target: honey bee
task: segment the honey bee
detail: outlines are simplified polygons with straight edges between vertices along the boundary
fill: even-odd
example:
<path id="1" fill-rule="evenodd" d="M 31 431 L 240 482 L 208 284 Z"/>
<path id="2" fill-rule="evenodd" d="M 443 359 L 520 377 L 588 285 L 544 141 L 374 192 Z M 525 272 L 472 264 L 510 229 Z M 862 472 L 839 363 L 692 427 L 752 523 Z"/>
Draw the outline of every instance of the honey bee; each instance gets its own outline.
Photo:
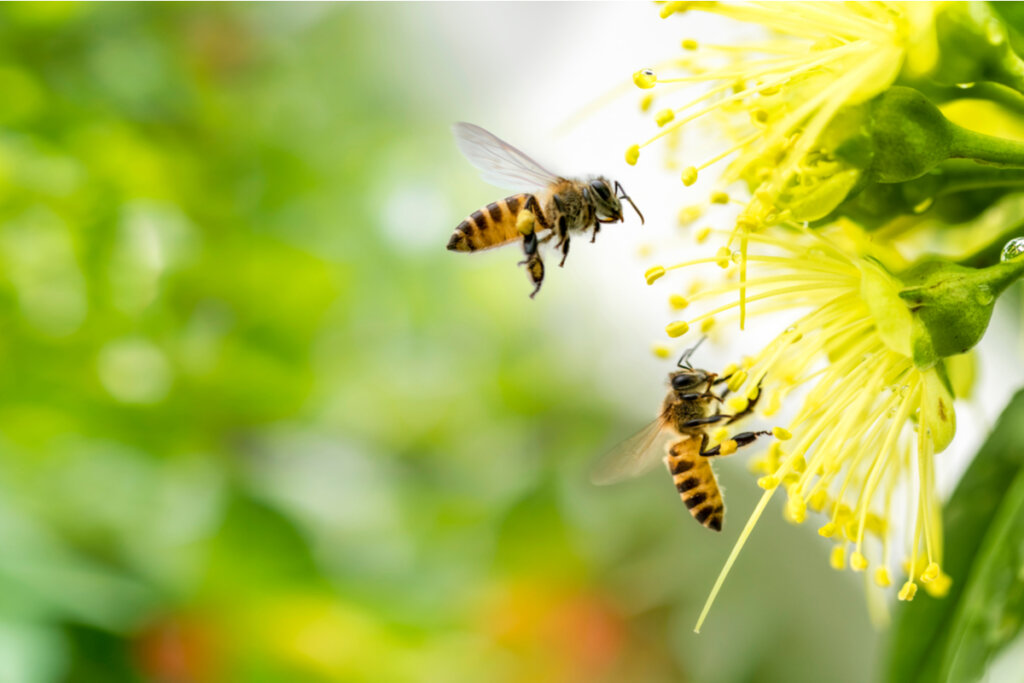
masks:
<path id="1" fill-rule="evenodd" d="M 466 158 L 480 171 L 484 180 L 497 186 L 519 192 L 474 212 L 457 226 L 446 247 L 451 251 L 472 252 L 499 246 L 521 239 L 525 258 L 519 265 L 524 265 L 534 287 L 531 298 L 539 291 L 544 277 L 544 265 L 539 252 L 539 245 L 557 237 L 555 246 L 563 254 L 559 266 L 564 266 L 569 249 L 571 233 L 594 229 L 590 241 L 594 242 L 602 224 L 624 221 L 621 199 L 629 201 L 643 223 L 643 216 L 619 183 L 600 176 L 577 179 L 564 178 L 547 170 L 524 153 L 480 127 L 469 123 L 457 123 L 453 127 L 457 145 Z"/>
<path id="2" fill-rule="evenodd" d="M 745 432 L 734 435 L 729 441 L 734 442 L 726 452 L 721 451 L 725 443 L 707 449 L 709 437 L 706 431 L 711 424 L 723 421 L 728 424 L 747 416 L 754 408 L 756 398 L 741 412 L 734 414 L 721 414 L 719 407 L 729 388 L 718 394 L 714 393 L 713 388 L 729 379 L 691 366 L 690 358 L 703 340 L 682 355 L 677 364 L 680 369 L 669 374 L 670 389 L 663 403 L 659 416 L 645 428 L 613 449 L 599 467 L 593 479 L 596 484 L 609 484 L 644 472 L 657 462 L 657 456 L 667 444 L 667 453 L 663 458 L 682 501 L 696 520 L 704 526 L 715 531 L 721 531 L 724 518 L 724 503 L 710 459 L 716 456 L 726 455 L 738 448 L 752 443 L 760 436 L 771 435 L 769 431 Z"/>

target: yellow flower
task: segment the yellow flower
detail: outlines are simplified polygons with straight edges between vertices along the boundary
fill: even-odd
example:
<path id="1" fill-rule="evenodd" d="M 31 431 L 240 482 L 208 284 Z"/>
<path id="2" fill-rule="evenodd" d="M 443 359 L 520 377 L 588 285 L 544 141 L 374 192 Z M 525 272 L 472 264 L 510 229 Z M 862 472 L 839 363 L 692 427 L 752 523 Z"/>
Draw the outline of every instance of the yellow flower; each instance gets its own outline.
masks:
<path id="1" fill-rule="evenodd" d="M 765 26 L 774 36 L 763 41 L 737 45 L 704 44 L 689 38 L 683 41 L 684 56 L 671 64 L 683 70 L 681 75 L 646 69 L 638 71 L 634 81 L 658 98 L 660 89 L 668 97 L 692 84 L 705 86 L 694 96 L 684 97 L 672 107 L 659 109 L 655 117 L 660 130 L 646 141 L 630 148 L 630 163 L 636 163 L 642 149 L 700 119 L 713 114 L 717 129 L 725 131 L 731 142 L 707 160 L 683 160 L 682 182 L 688 186 L 697 182 L 702 171 L 722 160 L 733 158 L 717 180 L 720 188 L 742 180 L 750 193 L 728 242 L 738 239 L 740 253 L 746 254 L 748 234 L 785 219 L 812 220 L 825 216 L 849 194 L 864 170 L 856 157 L 836 152 L 843 136 L 858 134 L 859 124 L 854 111 L 845 122 L 840 113 L 875 96 L 893 84 L 900 72 L 921 73 L 932 67 L 937 59 L 932 21 L 937 3 L 818 3 L 697 3 L 671 2 L 661 8 L 663 18 L 691 8 Z M 740 326 L 744 324 L 746 291 L 740 286 Z M 740 264 L 740 284 L 746 281 L 746 261 Z"/>
<path id="2" fill-rule="evenodd" d="M 911 358 L 911 314 L 897 294 L 903 285 L 888 270 L 904 265 L 896 253 L 872 244 L 858 228 L 850 223 L 815 232 L 791 223 L 749 235 L 751 249 L 744 260 L 756 271 L 746 284 L 752 314 L 796 310 L 807 311 L 734 371 L 728 387 L 767 415 L 775 412 L 789 395 L 799 391 L 800 409 L 772 445 L 765 456 L 755 463 L 764 493 L 718 578 L 698 623 L 698 630 L 734 561 L 773 494 L 781 488 L 786 494 L 785 516 L 801 524 L 811 511 L 824 516 L 818 533 L 836 541 L 831 565 L 863 572 L 870 568 L 878 586 L 889 585 L 889 568 L 902 558 L 893 558 L 891 520 L 902 512 L 893 507 L 893 491 L 905 486 L 914 502 L 908 524 L 913 530 L 901 599 L 911 599 L 919 581 L 929 592 L 940 594 L 949 588 L 949 578 L 941 573 L 942 533 L 934 480 L 934 456 L 952 440 L 955 426 L 952 397 L 942 363 L 923 370 Z M 742 285 L 734 282 L 687 296 L 691 305 L 737 292 Z M 740 302 L 733 300 L 678 323 L 680 327 L 692 327 L 706 317 L 734 313 Z M 691 267 L 693 263 L 665 268 Z"/>

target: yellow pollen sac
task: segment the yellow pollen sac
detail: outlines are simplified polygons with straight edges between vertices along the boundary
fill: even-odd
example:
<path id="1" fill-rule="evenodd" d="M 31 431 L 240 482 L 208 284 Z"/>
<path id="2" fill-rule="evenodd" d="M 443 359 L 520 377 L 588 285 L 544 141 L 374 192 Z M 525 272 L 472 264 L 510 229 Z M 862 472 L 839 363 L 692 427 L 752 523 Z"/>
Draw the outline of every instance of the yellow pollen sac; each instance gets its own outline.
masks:
<path id="1" fill-rule="evenodd" d="M 714 327 L 715 323 L 715 318 L 705 318 L 701 323 L 700 328 L 702 332 L 706 333 L 710 331 Z"/>
<path id="2" fill-rule="evenodd" d="M 671 337 L 675 338 L 684 335 L 689 329 L 689 325 L 684 321 L 675 321 L 668 324 L 665 329 L 667 334 Z"/>
<path id="3" fill-rule="evenodd" d="M 654 93 L 648 93 L 641 98 L 640 103 L 640 108 L 642 112 L 647 112 L 653 104 L 654 98 Z"/>
<path id="4" fill-rule="evenodd" d="M 704 243 L 710 235 L 713 229 L 709 226 L 700 229 L 695 235 L 695 239 L 697 243 Z"/>
<path id="5" fill-rule="evenodd" d="M 819 489 L 811 495 L 809 502 L 810 507 L 817 512 L 821 512 L 827 503 L 828 499 L 827 492 L 823 489 Z"/>
<path id="6" fill-rule="evenodd" d="M 633 73 L 633 81 L 636 86 L 642 89 L 648 89 L 653 88 L 657 81 L 657 74 L 651 69 L 643 69 Z"/>
<path id="7" fill-rule="evenodd" d="M 651 348 L 653 354 L 657 357 L 663 359 L 669 358 L 672 354 L 671 349 L 664 345 L 659 343 L 654 343 Z"/>
<path id="8" fill-rule="evenodd" d="M 756 109 L 751 112 L 751 120 L 756 124 L 763 124 L 767 122 L 769 118 L 768 112 L 762 109 Z"/>
<path id="9" fill-rule="evenodd" d="M 806 469 L 807 463 L 803 455 L 797 455 L 793 460 L 792 467 L 793 471 L 798 474 L 802 474 Z"/>
<path id="10" fill-rule="evenodd" d="M 528 235 L 534 232 L 535 224 L 535 216 L 531 211 L 524 209 L 517 214 L 516 227 L 519 232 L 524 235 Z"/>
<path id="11" fill-rule="evenodd" d="M 747 378 L 747 374 L 745 370 L 740 370 L 728 378 L 727 387 L 734 392 L 738 391 Z"/>
<path id="12" fill-rule="evenodd" d="M 728 398 L 726 402 L 728 407 L 735 413 L 739 413 L 745 410 L 749 404 L 749 400 L 743 397 L 737 396 L 733 396 Z"/>
<path id="13" fill-rule="evenodd" d="M 720 444 L 719 451 L 720 455 L 725 456 L 730 455 L 736 452 L 738 446 L 735 440 L 730 439 L 724 441 Z"/>
<path id="14" fill-rule="evenodd" d="M 673 110 L 669 108 L 661 110 L 655 114 L 655 120 L 658 126 L 663 126 L 670 122 L 675 118 L 675 114 Z"/>
<path id="15" fill-rule="evenodd" d="M 728 194 L 724 192 L 720 191 L 716 191 L 711 194 L 710 199 L 711 204 L 728 204 L 730 198 Z"/>
<path id="16" fill-rule="evenodd" d="M 679 294 L 673 294 L 669 296 L 669 303 L 672 308 L 676 310 L 680 310 L 684 309 L 689 305 L 689 301 L 683 296 Z"/>
<path id="17" fill-rule="evenodd" d="M 932 561 L 921 574 L 921 579 L 922 583 L 929 583 L 937 578 L 941 572 L 938 564 Z"/>
<path id="18" fill-rule="evenodd" d="M 807 506 L 805 501 L 798 491 L 795 485 L 790 487 L 787 500 L 786 511 L 790 521 L 799 524 L 805 522 Z"/>
<path id="19" fill-rule="evenodd" d="M 757 481 L 757 485 L 764 490 L 771 490 L 777 488 L 779 485 L 779 479 L 773 475 L 769 475 L 759 478 Z"/>
<path id="20" fill-rule="evenodd" d="M 686 226 L 698 220 L 704 214 L 704 208 L 699 205 L 692 205 L 680 209 L 678 215 L 678 221 L 680 226 Z"/>
<path id="21" fill-rule="evenodd" d="M 834 536 L 836 532 L 836 525 L 830 521 L 818 529 L 818 533 L 823 537 L 829 538 Z"/>
<path id="22" fill-rule="evenodd" d="M 866 570 L 869 565 L 867 558 L 859 551 L 855 551 L 851 556 L 850 565 L 852 570 L 858 572 Z"/>
<path id="23" fill-rule="evenodd" d="M 697 169 L 692 166 L 686 168 L 682 171 L 681 178 L 684 185 L 688 187 L 693 185 L 697 181 L 698 175 Z"/>
<path id="24" fill-rule="evenodd" d="M 728 377 L 734 374 L 740 367 L 735 363 L 731 363 L 722 371 L 722 376 Z"/>
<path id="25" fill-rule="evenodd" d="M 898 593 L 898 599 L 901 601 L 912 601 L 917 591 L 917 585 L 912 581 L 908 580 L 902 587 Z"/>
<path id="26" fill-rule="evenodd" d="M 757 385 L 753 385 L 747 390 L 746 398 L 750 401 L 757 399 L 760 393 L 760 387 Z"/>
<path id="27" fill-rule="evenodd" d="M 625 154 L 625 158 L 626 162 L 630 165 L 636 165 L 639 155 L 639 145 L 631 145 L 627 150 Z"/>
<path id="28" fill-rule="evenodd" d="M 667 2 L 661 9 L 659 13 L 660 18 L 666 18 L 678 11 L 685 11 L 688 2 L 678 2 Z"/>
<path id="29" fill-rule="evenodd" d="M 691 39 L 684 39 L 681 43 L 682 48 L 685 50 L 693 51 L 698 49 L 698 41 Z"/>
<path id="30" fill-rule="evenodd" d="M 725 269 L 731 264 L 731 253 L 728 247 L 722 247 L 716 252 L 715 259 L 715 263 L 721 268 Z"/>
<path id="31" fill-rule="evenodd" d="M 772 430 L 773 436 L 780 441 L 784 441 L 788 440 L 792 438 L 792 434 L 784 428 L 780 427 L 774 427 Z"/>
<path id="32" fill-rule="evenodd" d="M 874 579 L 876 585 L 885 588 L 890 586 L 891 582 L 887 568 L 883 566 L 877 568 L 875 572 Z"/>
<path id="33" fill-rule="evenodd" d="M 947 596 L 952 584 L 952 578 L 948 575 L 941 572 L 934 580 L 929 583 L 925 584 L 925 589 L 931 597 L 939 598 Z"/>
<path id="34" fill-rule="evenodd" d="M 659 264 L 648 269 L 645 273 L 645 278 L 648 285 L 652 285 L 656 281 L 666 274 L 666 269 Z"/>
<path id="35" fill-rule="evenodd" d="M 830 566 L 837 571 L 845 569 L 845 546 L 840 545 L 834 547 L 831 552 L 830 559 Z"/>

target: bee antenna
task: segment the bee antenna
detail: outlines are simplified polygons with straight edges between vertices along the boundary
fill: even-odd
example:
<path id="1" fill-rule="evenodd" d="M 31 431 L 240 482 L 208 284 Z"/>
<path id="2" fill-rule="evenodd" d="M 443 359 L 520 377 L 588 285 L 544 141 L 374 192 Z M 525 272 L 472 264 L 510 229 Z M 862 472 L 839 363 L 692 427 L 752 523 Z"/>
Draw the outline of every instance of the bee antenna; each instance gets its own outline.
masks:
<path id="1" fill-rule="evenodd" d="M 685 351 L 684 351 L 677 364 L 677 367 L 688 369 L 693 369 L 690 363 L 690 359 L 692 355 L 701 345 L 707 338 L 705 335 L 696 344 Z"/>
<path id="2" fill-rule="evenodd" d="M 642 214 L 633 201 L 625 192 L 620 183 L 616 180 L 615 185 L 616 192 L 621 194 L 620 198 L 628 201 L 637 213 L 641 220 L 641 224 L 644 225 L 644 218 Z"/>

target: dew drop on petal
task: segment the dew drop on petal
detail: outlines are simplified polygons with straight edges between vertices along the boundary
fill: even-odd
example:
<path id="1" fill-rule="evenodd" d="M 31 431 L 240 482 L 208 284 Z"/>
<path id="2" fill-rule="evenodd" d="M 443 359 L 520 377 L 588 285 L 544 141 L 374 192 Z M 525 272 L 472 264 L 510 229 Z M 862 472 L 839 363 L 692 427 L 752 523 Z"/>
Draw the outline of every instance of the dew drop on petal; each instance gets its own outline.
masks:
<path id="1" fill-rule="evenodd" d="M 1005 262 L 1015 259 L 1024 253 L 1024 237 L 1016 237 L 1007 242 L 1002 251 L 1000 261 Z"/>

